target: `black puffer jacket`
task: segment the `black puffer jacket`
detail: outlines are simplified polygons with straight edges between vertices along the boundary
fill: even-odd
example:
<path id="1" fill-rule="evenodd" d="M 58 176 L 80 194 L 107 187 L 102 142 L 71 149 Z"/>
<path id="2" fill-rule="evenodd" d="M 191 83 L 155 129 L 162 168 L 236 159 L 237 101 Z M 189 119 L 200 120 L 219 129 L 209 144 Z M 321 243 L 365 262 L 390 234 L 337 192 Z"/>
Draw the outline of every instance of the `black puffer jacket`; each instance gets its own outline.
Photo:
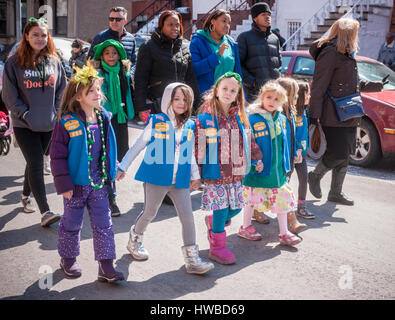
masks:
<path id="1" fill-rule="evenodd" d="M 195 97 L 194 109 L 198 106 L 200 93 L 197 81 L 193 69 L 190 51 L 189 50 L 189 42 L 181 37 L 173 40 L 163 35 L 158 28 L 152 35 L 150 40 L 146 42 L 139 48 L 136 66 L 135 79 L 135 107 L 138 112 L 148 109 L 147 103 L 146 99 L 159 99 L 162 97 L 165 87 L 172 82 L 182 82 L 187 84 L 193 89 Z M 159 112 L 160 110 L 160 100 L 159 102 Z"/>
<path id="2" fill-rule="evenodd" d="M 281 67 L 280 43 L 278 37 L 270 31 L 270 27 L 264 32 L 253 22 L 250 30 L 242 33 L 238 36 L 237 40 L 241 65 L 243 74 L 243 80 L 247 94 L 249 100 L 253 99 L 254 95 L 258 94 L 260 87 L 267 81 L 276 79 L 280 77 Z"/>
<path id="3" fill-rule="evenodd" d="M 381 81 L 374 82 L 361 80 L 358 86 L 358 72 L 356 60 L 349 53 L 343 54 L 337 51 L 335 38 L 318 48 L 318 42 L 313 43 L 310 49 L 310 54 L 315 60 L 315 69 L 313 77 L 309 114 L 310 118 L 320 119 L 321 125 L 331 127 L 353 127 L 358 126 L 360 122 L 360 118 L 356 118 L 341 122 L 339 121 L 332 101 L 328 96 L 327 92 L 328 88 L 333 98 L 342 97 L 356 93 L 358 90 L 368 92 L 381 91 L 383 86 Z"/>

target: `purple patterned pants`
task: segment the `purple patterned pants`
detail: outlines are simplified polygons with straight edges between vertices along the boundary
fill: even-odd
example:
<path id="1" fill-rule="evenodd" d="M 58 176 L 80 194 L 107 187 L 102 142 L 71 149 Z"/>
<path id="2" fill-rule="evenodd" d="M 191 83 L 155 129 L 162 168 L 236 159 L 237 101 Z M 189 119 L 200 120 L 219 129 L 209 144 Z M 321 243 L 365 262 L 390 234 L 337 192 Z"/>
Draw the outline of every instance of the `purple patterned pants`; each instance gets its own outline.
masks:
<path id="1" fill-rule="evenodd" d="M 99 190 L 95 190 L 92 186 L 82 186 L 82 197 L 74 197 L 69 200 L 63 197 L 64 203 L 64 214 L 61 220 L 58 231 L 58 251 L 60 256 L 64 258 L 72 258 L 77 257 L 80 253 L 80 234 L 83 223 L 83 219 L 84 207 L 87 206 L 88 211 L 93 232 L 93 241 L 95 256 L 95 260 L 116 259 L 115 249 L 114 234 L 112 230 L 112 224 L 109 206 L 106 186 Z"/>

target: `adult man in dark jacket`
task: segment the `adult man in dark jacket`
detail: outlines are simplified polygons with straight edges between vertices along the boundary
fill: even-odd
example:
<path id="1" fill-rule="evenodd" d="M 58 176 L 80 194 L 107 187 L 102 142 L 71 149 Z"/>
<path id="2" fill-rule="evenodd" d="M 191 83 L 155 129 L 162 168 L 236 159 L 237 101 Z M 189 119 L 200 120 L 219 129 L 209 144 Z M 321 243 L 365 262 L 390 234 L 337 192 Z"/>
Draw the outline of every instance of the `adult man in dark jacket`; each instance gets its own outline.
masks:
<path id="1" fill-rule="evenodd" d="M 271 12 L 268 3 L 260 2 L 251 7 L 251 13 L 253 21 L 251 30 L 241 33 L 237 39 L 239 50 L 240 64 L 241 62 L 243 81 L 247 96 L 248 101 L 251 102 L 256 98 L 262 85 L 270 80 L 279 78 L 281 65 L 280 44 L 278 37 L 271 32 Z"/>
<path id="2" fill-rule="evenodd" d="M 109 39 L 113 39 L 119 41 L 123 45 L 127 55 L 127 57 L 131 62 L 131 73 L 134 74 L 136 61 L 136 51 L 135 53 L 136 42 L 133 35 L 127 31 L 124 27 L 127 22 L 127 10 L 122 7 L 114 7 L 110 9 L 109 20 L 109 28 L 98 33 L 94 38 L 91 45 L 88 55 L 92 60 L 94 55 L 94 47 L 99 44 Z"/>

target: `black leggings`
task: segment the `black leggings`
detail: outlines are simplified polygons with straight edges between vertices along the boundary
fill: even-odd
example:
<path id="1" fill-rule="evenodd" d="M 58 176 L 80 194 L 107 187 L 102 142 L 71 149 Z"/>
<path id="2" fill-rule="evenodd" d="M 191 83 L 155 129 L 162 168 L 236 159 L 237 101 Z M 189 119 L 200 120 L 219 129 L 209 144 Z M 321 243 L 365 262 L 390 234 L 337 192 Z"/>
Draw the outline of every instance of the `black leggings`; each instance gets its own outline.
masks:
<path id="1" fill-rule="evenodd" d="M 304 200 L 306 199 L 307 189 L 307 180 L 308 176 L 307 163 L 306 158 L 303 158 L 303 161 L 300 163 L 295 163 L 295 170 L 296 170 L 299 183 L 298 190 L 298 200 Z"/>
<path id="2" fill-rule="evenodd" d="M 25 172 L 24 176 L 23 195 L 28 197 L 32 191 L 41 213 L 49 211 L 45 188 L 43 168 L 43 156 L 48 147 L 51 137 L 52 131 L 48 132 L 34 132 L 29 129 L 14 127 L 14 132 L 15 136 L 26 162 Z"/>

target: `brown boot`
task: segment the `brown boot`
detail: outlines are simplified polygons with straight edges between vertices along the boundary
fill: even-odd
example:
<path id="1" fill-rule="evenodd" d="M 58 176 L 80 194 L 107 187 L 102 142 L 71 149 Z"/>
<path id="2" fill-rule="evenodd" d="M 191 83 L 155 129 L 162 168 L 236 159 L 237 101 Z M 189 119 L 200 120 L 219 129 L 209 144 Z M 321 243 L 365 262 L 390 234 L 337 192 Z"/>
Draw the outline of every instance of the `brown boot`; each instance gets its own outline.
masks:
<path id="1" fill-rule="evenodd" d="M 253 218 L 258 222 L 262 224 L 269 224 L 270 222 L 270 220 L 266 217 L 265 216 L 263 213 L 262 211 L 262 213 L 256 210 L 254 210 L 252 219 Z"/>
<path id="2" fill-rule="evenodd" d="M 293 233 L 297 233 L 306 228 L 308 226 L 305 224 L 299 223 L 299 222 L 296 217 L 295 212 L 288 212 L 287 216 L 287 220 L 289 225 L 289 231 Z"/>

